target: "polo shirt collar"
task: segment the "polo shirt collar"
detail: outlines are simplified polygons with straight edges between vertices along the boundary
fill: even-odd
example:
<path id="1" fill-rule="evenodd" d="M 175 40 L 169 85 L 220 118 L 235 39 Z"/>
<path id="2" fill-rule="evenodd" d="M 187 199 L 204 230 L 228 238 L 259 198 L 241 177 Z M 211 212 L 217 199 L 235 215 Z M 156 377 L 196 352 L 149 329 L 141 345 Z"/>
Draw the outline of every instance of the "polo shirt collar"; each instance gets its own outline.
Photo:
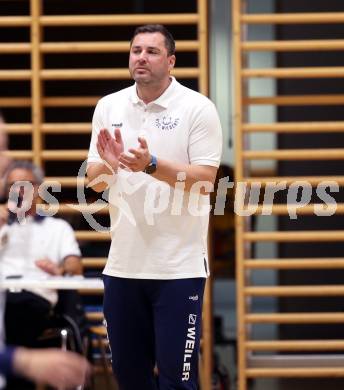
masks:
<path id="1" fill-rule="evenodd" d="M 33 218 L 34 218 L 34 221 L 40 223 L 44 221 L 46 217 L 47 216 L 35 214 Z"/>
<path id="2" fill-rule="evenodd" d="M 27 216 L 25 217 L 29 223 L 30 222 L 33 221 L 37 223 L 41 223 L 45 220 L 46 216 L 42 216 L 42 215 L 35 214 L 34 216 Z M 14 223 L 18 223 L 18 220 L 14 213 L 14 217 L 10 219 L 9 225 L 13 224 Z"/>
<path id="3" fill-rule="evenodd" d="M 173 96 L 173 92 L 175 89 L 178 83 L 176 79 L 172 76 L 170 76 L 171 80 L 170 84 L 164 92 L 155 100 L 148 104 L 152 105 L 154 104 L 160 106 L 164 108 L 168 108 L 168 106 Z M 137 94 L 136 83 L 132 86 L 130 97 L 130 99 L 134 105 L 135 104 L 143 103 L 141 99 L 139 98 Z"/>

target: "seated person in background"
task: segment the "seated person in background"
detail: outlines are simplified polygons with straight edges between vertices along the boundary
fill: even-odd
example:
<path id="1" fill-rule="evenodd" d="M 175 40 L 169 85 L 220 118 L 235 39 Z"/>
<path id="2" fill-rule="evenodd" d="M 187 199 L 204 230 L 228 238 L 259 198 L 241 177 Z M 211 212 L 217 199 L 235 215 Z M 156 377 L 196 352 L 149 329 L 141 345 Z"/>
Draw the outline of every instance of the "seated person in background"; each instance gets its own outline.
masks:
<path id="1" fill-rule="evenodd" d="M 25 210 L 25 223 L 21 224 L 14 218 L 8 219 L 9 213 L 6 205 L 1 206 L 0 215 L 0 241 L 2 245 L 0 252 L 1 273 L 3 277 L 24 276 L 37 279 L 48 275 L 75 275 L 82 274 L 81 254 L 72 227 L 62 219 L 50 217 L 42 217 L 36 213 L 36 207 L 39 199 L 38 188 L 44 179 L 42 170 L 30 162 L 24 161 L 16 161 L 11 163 L 6 173 L 5 180 L 6 189 L 8 194 L 13 184 L 19 181 L 26 181 L 33 184 L 33 198 L 31 206 L 26 208 L 26 195 L 24 195 L 21 207 Z M 6 340 L 8 344 L 19 345 L 34 347 L 38 337 L 47 326 L 50 313 L 57 301 L 57 291 L 44 289 L 35 289 L 18 292 L 7 292 L 7 298 L 5 316 Z M 24 191 L 30 191 L 27 187 Z M 17 191 L 22 191 L 22 187 Z"/>

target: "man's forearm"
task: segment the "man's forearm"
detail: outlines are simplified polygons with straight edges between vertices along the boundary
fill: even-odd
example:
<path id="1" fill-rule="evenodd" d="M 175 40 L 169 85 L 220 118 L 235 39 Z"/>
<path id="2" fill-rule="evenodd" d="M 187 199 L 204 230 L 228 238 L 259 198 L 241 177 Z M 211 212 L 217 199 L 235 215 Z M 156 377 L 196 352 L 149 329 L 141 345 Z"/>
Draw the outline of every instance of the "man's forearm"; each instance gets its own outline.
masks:
<path id="1" fill-rule="evenodd" d="M 63 274 L 76 275 L 82 275 L 83 273 L 83 266 L 80 257 L 71 255 L 66 257 L 62 266 Z"/>
<path id="2" fill-rule="evenodd" d="M 89 163 L 87 167 L 87 175 L 89 179 L 90 186 L 94 191 L 98 192 L 102 192 L 107 189 L 109 184 L 107 180 L 111 177 L 113 181 L 114 179 L 115 181 L 115 174 L 117 173 L 117 169 L 114 171 L 103 163 Z M 97 181 L 97 179 L 100 181 L 95 184 L 92 184 L 92 182 Z M 102 175 L 104 175 L 104 179 L 100 180 Z"/>
<path id="3" fill-rule="evenodd" d="M 174 187 L 177 181 L 185 181 L 185 190 L 189 192 L 194 184 L 198 182 L 208 182 L 212 184 L 214 183 L 216 177 L 217 167 L 208 166 L 183 164 L 178 164 L 169 161 L 163 160 L 159 158 L 157 162 L 157 170 L 152 176 L 159 180 L 163 181 Z M 184 173 L 184 177 L 177 178 L 178 173 Z M 209 193 L 203 188 L 201 193 L 204 194 Z"/>

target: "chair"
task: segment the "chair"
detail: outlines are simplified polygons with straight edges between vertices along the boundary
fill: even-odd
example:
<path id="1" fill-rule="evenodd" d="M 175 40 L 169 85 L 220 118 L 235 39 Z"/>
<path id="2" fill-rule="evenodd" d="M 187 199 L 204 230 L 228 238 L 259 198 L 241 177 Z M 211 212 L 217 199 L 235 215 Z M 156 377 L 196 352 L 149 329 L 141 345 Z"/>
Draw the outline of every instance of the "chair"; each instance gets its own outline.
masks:
<path id="1" fill-rule="evenodd" d="M 79 294 L 74 290 L 58 290 L 58 302 L 53 311 L 49 319 L 49 327 L 43 332 L 38 341 L 42 347 L 59 347 L 63 350 L 68 350 L 79 353 L 88 358 L 89 356 L 89 332 L 85 315 Z M 74 390 L 84 390 L 85 386 L 79 386 Z M 39 387 L 38 390 L 44 390 L 44 388 Z"/>
<path id="2" fill-rule="evenodd" d="M 87 357 L 88 353 L 89 338 L 87 322 L 80 297 L 77 291 L 73 290 L 58 290 L 58 301 L 49 319 L 49 324 L 39 339 L 40 342 L 46 342 L 56 339 L 58 340 L 57 345 L 64 346 L 68 349 L 81 354 Z"/>

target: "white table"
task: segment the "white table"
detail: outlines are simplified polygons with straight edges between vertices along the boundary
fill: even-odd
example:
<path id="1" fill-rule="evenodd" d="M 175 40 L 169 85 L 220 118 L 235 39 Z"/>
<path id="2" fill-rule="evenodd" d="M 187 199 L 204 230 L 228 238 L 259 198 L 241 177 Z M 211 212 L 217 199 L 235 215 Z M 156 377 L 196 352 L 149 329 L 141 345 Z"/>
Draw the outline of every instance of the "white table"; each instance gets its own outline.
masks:
<path id="1" fill-rule="evenodd" d="M 26 289 L 43 288 L 59 290 L 103 290 L 104 288 L 103 282 L 101 278 L 85 278 L 81 276 L 60 277 L 56 276 L 52 276 L 46 278 L 38 279 L 34 279 L 26 277 L 13 279 L 8 279 L 0 278 L 0 289 L 6 290 L 7 289 Z"/>

